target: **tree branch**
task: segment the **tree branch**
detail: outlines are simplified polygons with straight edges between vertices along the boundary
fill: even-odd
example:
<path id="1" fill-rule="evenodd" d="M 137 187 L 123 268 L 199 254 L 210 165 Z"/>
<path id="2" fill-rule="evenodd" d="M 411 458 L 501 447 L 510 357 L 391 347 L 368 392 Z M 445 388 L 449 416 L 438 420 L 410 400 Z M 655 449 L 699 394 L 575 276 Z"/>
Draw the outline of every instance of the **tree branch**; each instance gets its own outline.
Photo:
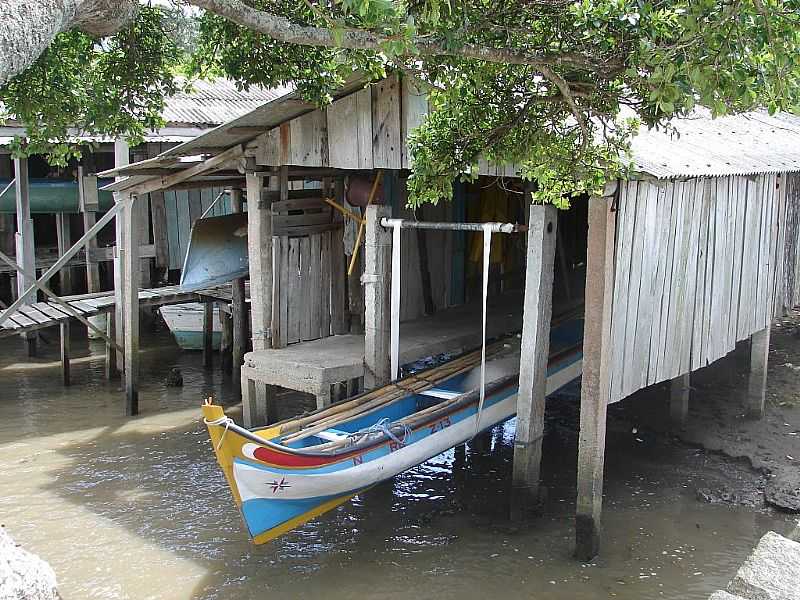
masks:
<path id="1" fill-rule="evenodd" d="M 284 17 L 250 7 L 240 0 L 186 0 L 191 4 L 223 17 L 243 27 L 261 33 L 281 42 L 306 46 L 382 51 L 382 44 L 393 40 L 392 36 L 351 28 L 341 29 L 341 36 L 335 36 L 331 30 L 321 27 L 299 25 Z M 507 48 L 499 48 L 474 44 L 466 44 L 453 48 L 446 47 L 444 42 L 417 37 L 412 42 L 419 56 L 447 56 L 474 59 L 492 63 L 527 65 L 539 68 L 543 66 L 565 66 L 578 69 L 597 68 L 596 64 L 590 59 L 572 54 L 539 54 Z"/>

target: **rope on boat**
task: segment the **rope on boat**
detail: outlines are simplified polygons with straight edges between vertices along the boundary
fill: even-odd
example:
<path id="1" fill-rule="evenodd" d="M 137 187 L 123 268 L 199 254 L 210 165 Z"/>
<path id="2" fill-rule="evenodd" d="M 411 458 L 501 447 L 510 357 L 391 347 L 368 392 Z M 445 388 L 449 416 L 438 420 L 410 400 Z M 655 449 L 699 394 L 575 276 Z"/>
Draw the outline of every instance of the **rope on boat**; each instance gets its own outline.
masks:
<path id="1" fill-rule="evenodd" d="M 396 423 L 393 425 L 389 418 L 384 417 L 371 426 L 348 435 L 348 443 L 351 445 L 358 443 L 366 437 L 376 433 L 382 433 L 400 446 L 404 446 L 411 434 L 411 430 L 408 425 Z M 392 427 L 403 427 L 403 432 L 402 439 L 395 435 L 391 430 Z"/>
<path id="2" fill-rule="evenodd" d="M 235 425 L 233 419 L 227 416 L 223 416 L 221 417 L 210 421 L 204 418 L 203 420 L 206 425 L 224 426 L 224 430 L 222 434 L 216 447 L 217 452 L 221 448 L 226 434 L 231 425 Z"/>

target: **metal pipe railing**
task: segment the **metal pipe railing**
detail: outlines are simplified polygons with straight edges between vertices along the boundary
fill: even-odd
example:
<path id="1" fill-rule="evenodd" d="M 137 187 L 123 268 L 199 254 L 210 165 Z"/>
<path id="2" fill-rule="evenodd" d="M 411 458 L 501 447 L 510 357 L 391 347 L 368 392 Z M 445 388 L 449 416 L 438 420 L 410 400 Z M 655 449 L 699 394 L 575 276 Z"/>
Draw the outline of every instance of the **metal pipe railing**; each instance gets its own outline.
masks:
<path id="1" fill-rule="evenodd" d="M 396 226 L 409 229 L 441 230 L 462 231 L 469 231 L 482 232 L 487 225 L 493 233 L 523 233 L 528 231 L 528 225 L 496 222 L 480 223 L 431 222 L 398 219 L 382 218 L 380 224 L 386 228 L 392 228 Z"/>

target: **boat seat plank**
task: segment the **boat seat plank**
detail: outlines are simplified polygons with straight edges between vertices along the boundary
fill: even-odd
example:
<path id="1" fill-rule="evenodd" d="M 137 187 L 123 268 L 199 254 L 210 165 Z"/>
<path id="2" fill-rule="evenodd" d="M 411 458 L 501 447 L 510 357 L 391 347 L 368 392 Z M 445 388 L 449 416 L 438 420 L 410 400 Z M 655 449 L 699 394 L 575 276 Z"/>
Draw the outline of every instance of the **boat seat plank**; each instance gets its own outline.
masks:
<path id="1" fill-rule="evenodd" d="M 462 394 L 464 392 L 451 391 L 438 388 L 432 388 L 417 393 L 420 395 L 441 399 L 447 400 L 455 398 Z"/>

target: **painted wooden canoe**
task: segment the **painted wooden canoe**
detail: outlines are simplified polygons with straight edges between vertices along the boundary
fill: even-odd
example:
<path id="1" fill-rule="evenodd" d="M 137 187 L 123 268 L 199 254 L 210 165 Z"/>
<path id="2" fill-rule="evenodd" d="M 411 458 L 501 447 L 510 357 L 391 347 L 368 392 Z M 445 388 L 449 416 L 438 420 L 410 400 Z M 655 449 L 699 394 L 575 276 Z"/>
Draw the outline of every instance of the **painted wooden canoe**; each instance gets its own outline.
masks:
<path id="1" fill-rule="evenodd" d="M 164 305 L 158 309 L 179 347 L 184 350 L 203 350 L 203 303 L 185 303 L 184 304 Z M 214 350 L 219 349 L 221 341 L 222 329 L 219 309 L 215 304 L 213 318 L 212 341 Z"/>
<path id="2" fill-rule="evenodd" d="M 517 380 L 519 360 L 517 337 L 502 340 L 487 347 L 485 398 L 480 406 L 480 349 L 435 367 L 300 418 L 291 419 L 266 428 L 248 430 L 237 425 L 225 415 L 222 408 L 207 401 L 202 410 L 215 452 L 246 526 L 255 544 L 265 543 L 343 503 L 359 493 L 472 438 L 477 433 L 513 417 L 516 411 Z M 548 395 L 581 375 L 583 320 L 573 319 L 553 330 L 547 380 Z"/>

